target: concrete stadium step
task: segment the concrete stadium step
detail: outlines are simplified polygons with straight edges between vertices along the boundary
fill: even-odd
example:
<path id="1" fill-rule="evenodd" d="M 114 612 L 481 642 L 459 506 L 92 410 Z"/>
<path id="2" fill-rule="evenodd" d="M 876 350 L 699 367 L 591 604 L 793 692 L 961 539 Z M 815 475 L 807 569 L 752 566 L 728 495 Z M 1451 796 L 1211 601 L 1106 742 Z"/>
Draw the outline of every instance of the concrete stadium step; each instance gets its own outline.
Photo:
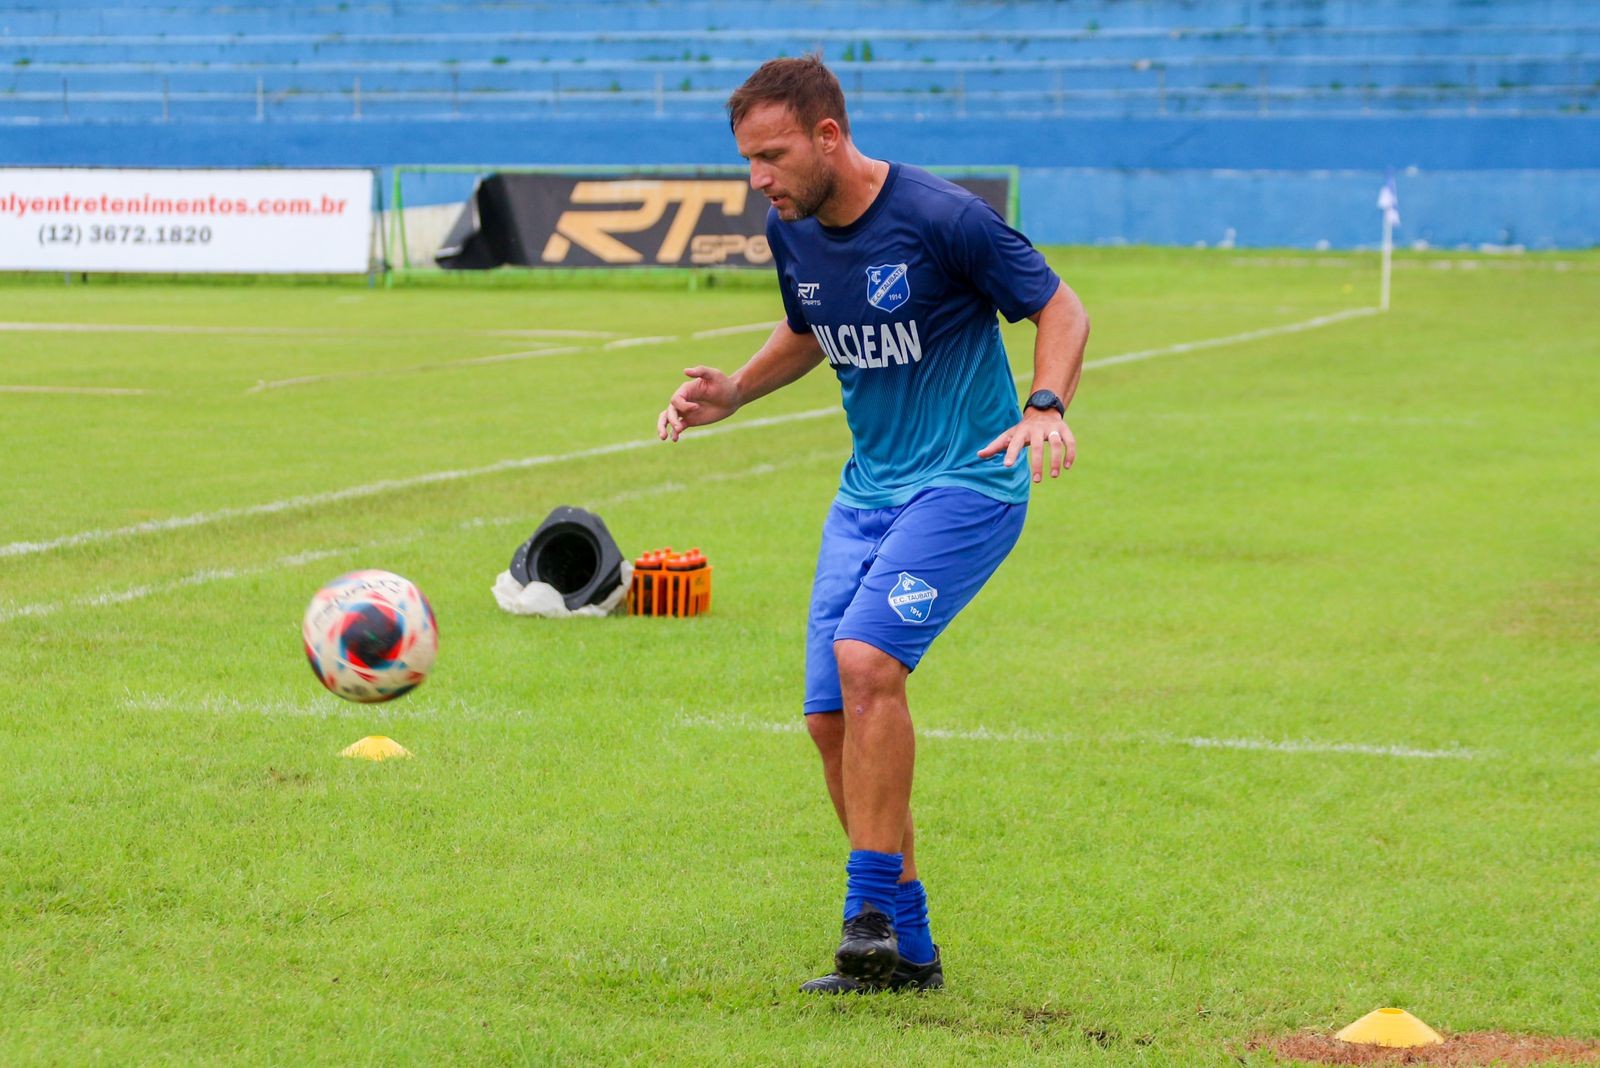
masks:
<path id="1" fill-rule="evenodd" d="M 1219 29 L 1250 25 L 1270 27 L 1392 25 L 1495 25 L 1583 23 L 1593 16 L 1585 0 L 1376 0 L 1286 0 L 1269 6 L 1247 0 L 1224 0 L 1197 5 L 1190 0 L 1082 0 L 1069 5 L 1043 0 L 978 5 L 955 0 L 816 0 L 798 5 L 751 4 L 742 0 L 689 0 L 667 4 L 636 0 L 591 0 L 587 3 L 507 2 L 424 3 L 380 7 L 243 3 L 221 6 L 207 0 L 131 1 L 58 0 L 47 8 L 36 4 L 0 4 L 0 33 L 186 33 L 209 27 L 232 33 L 254 33 L 290 26 L 310 32 L 370 32 L 380 30 L 432 30 L 481 24 L 500 32 L 519 30 L 689 30 L 810 25 L 850 30 L 910 24 L 972 30 L 1034 31 L 1055 28 L 1103 30 L 1184 26 Z"/>
<path id="2" fill-rule="evenodd" d="M 1286 0 L 1264 13 L 1245 0 L 1199 5 L 1186 0 L 1099 0 L 1071 5 L 1026 2 L 982 7 L 954 0 L 910 4 L 908 0 L 818 0 L 797 8 L 708 0 L 674 4 L 605 0 L 567 7 L 550 3 L 410 4 L 395 11 L 250 4 L 226 7 L 195 0 L 156 4 L 65 1 L 50 9 L 0 4 L 0 124 L 99 114 L 180 121 L 193 114 L 302 112 L 317 116 L 536 114 L 573 107 L 587 114 L 712 114 L 757 60 L 821 46 L 856 108 L 893 115 L 990 114 L 1037 111 L 1124 114 L 1443 110 L 1581 111 L 1594 106 L 1600 67 L 1600 15 L 1579 0 L 1514 0 L 1489 6 L 1472 0 Z"/>
<path id="3" fill-rule="evenodd" d="M 4 39 L 12 63 L 202 62 L 273 63 L 314 60 L 331 61 L 460 62 L 478 60 L 546 62 L 566 61 L 679 63 L 687 66 L 714 61 L 741 61 L 749 66 L 777 54 L 796 55 L 819 48 L 830 62 L 891 62 L 1128 59 L 1169 60 L 1243 55 L 1275 58 L 1402 55 L 1516 54 L 1557 57 L 1600 50 L 1600 21 L 1559 27 L 1526 25 L 1487 29 L 1466 27 L 1322 29 L 1275 32 L 1256 29 L 1217 31 L 971 33 L 932 30 L 720 32 L 682 36 L 537 33 L 450 32 L 316 35 L 282 32 L 251 34 L 10 35 Z"/>
<path id="4" fill-rule="evenodd" d="M 514 119 L 563 117 L 593 120 L 617 116 L 719 119 L 726 90 L 685 90 L 660 96 L 648 92 L 561 88 L 454 94 L 434 91 L 361 91 L 345 88 L 206 91 L 141 89 L 86 92 L 69 96 L 48 92 L 17 93 L 7 106 L 13 121 L 58 123 L 322 120 L 338 121 Z M 1556 88 L 1489 90 L 1470 95 L 1454 90 L 1419 87 L 1378 90 L 1224 86 L 1135 91 L 1075 88 L 1063 90 L 985 90 L 962 94 L 914 94 L 867 90 L 853 100 L 852 109 L 860 117 L 907 119 L 951 117 L 1058 116 L 1099 117 L 1427 114 L 1550 114 L 1579 112 L 1600 107 L 1600 90 Z"/>
<path id="5" fill-rule="evenodd" d="M 1592 87 L 1600 78 L 1599 52 L 1560 59 L 1512 56 L 1432 57 L 1386 56 L 1360 60 L 1336 57 L 1278 60 L 1253 57 L 1210 58 L 1154 63 L 1117 61 L 1012 61 L 990 64 L 952 62 L 839 64 L 837 68 L 846 91 L 944 92 L 1089 86 L 1115 88 L 1265 85 L 1284 87 L 1363 87 L 1506 88 L 1529 86 Z M 0 92 L 68 88 L 84 91 L 162 84 L 185 89 L 263 84 L 280 88 L 348 87 L 358 78 L 368 89 L 500 91 L 546 87 L 587 88 L 616 91 L 656 91 L 737 86 L 747 73 L 746 66 L 729 60 L 691 66 L 635 63 L 538 63 L 529 61 L 446 63 L 335 62 L 318 60 L 284 64 L 126 63 L 88 65 L 45 63 L 0 68 Z"/>

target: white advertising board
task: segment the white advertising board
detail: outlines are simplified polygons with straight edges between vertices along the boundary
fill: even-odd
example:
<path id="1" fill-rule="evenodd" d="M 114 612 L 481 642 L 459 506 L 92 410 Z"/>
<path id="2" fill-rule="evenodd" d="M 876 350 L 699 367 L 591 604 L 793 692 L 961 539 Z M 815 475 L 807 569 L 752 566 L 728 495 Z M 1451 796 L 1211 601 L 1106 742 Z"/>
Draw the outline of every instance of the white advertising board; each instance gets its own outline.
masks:
<path id="1" fill-rule="evenodd" d="M 369 269 L 372 226 L 373 173 L 365 170 L 246 170 L 216 169 L 0 168 L 0 270 L 190 273 L 363 273 Z"/>

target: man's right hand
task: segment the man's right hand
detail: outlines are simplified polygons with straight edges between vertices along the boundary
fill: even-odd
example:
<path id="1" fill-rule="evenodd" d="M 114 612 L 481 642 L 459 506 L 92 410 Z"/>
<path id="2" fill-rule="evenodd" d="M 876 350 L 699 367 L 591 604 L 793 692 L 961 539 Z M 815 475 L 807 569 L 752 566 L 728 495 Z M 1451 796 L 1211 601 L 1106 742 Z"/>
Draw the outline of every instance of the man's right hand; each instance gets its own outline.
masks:
<path id="1" fill-rule="evenodd" d="M 684 370 L 689 379 L 677 389 L 658 419 L 658 437 L 662 440 L 678 441 L 683 431 L 690 427 L 710 424 L 726 418 L 739 408 L 742 403 L 738 388 L 729 376 L 713 368 L 698 366 Z"/>

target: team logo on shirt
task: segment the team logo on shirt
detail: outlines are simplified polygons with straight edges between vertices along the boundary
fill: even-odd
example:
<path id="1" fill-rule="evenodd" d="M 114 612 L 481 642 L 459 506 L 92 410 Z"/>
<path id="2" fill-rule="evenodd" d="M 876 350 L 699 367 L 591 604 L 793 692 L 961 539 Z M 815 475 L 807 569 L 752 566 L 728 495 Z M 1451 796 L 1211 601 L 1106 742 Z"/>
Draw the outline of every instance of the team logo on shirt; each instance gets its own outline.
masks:
<path id="1" fill-rule="evenodd" d="M 910 294 L 907 263 L 870 266 L 866 268 L 868 300 L 871 305 L 885 312 L 893 312 L 909 300 Z"/>
<path id="2" fill-rule="evenodd" d="M 921 579 L 902 571 L 887 598 L 889 605 L 903 621 L 910 623 L 925 623 L 930 619 L 932 603 L 938 595 L 938 591 Z"/>

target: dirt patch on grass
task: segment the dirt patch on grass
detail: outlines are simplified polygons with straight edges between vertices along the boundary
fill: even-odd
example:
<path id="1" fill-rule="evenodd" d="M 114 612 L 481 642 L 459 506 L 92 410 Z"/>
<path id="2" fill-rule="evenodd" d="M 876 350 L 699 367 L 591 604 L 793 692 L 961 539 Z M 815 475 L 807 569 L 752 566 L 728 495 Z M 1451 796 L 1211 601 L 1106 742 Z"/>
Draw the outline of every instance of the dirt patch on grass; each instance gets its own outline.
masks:
<path id="1" fill-rule="evenodd" d="M 1506 635 L 1569 642 L 1593 643 L 1600 634 L 1600 557 L 1581 570 L 1558 581 L 1543 582 L 1527 588 L 1523 596 L 1502 606 L 1499 628 Z"/>
<path id="2" fill-rule="evenodd" d="M 1600 1041 L 1515 1034 L 1495 1031 L 1466 1033 L 1446 1036 L 1443 1044 L 1409 1049 L 1398 1049 L 1348 1043 L 1326 1035 L 1304 1034 L 1274 1039 L 1259 1039 L 1251 1043 L 1251 1049 L 1268 1049 L 1283 1059 L 1333 1065 L 1434 1065 L 1455 1068 L 1518 1068 L 1522 1066 L 1600 1063 Z"/>

